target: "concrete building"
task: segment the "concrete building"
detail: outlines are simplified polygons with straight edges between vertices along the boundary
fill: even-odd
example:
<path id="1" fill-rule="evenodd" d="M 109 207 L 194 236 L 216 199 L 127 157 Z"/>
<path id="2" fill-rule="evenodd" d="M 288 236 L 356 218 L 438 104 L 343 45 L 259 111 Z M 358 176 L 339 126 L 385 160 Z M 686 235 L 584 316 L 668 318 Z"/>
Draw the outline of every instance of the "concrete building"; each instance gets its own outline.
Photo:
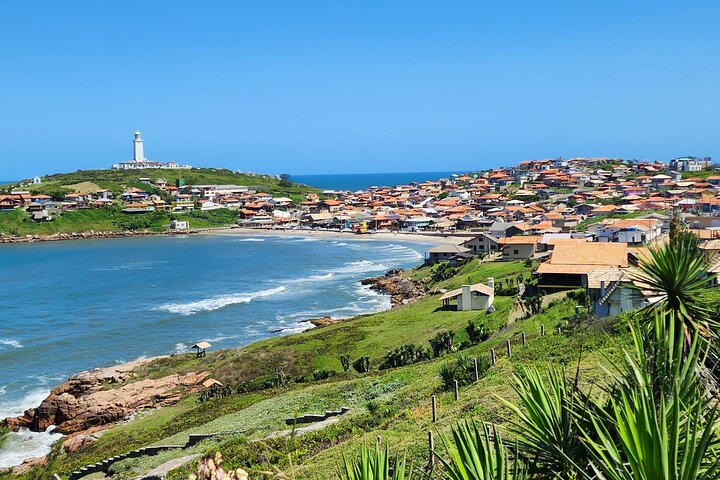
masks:
<path id="1" fill-rule="evenodd" d="M 481 283 L 470 285 L 464 285 L 459 289 L 453 290 L 444 294 L 441 298 L 444 307 L 448 307 L 452 306 L 452 302 L 456 302 L 456 311 L 479 310 L 485 310 L 492 306 L 494 299 L 494 278 L 488 278 L 487 285 Z"/>

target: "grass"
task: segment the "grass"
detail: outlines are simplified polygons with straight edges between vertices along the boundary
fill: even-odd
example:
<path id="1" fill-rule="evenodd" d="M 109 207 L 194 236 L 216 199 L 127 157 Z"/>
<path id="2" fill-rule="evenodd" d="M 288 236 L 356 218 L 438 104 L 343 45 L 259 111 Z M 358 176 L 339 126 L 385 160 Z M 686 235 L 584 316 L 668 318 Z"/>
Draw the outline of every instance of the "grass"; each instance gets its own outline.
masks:
<path id="1" fill-rule="evenodd" d="M 161 177 L 173 186 L 178 179 L 183 179 L 186 185 L 217 184 L 233 184 L 259 188 L 270 194 L 286 196 L 298 195 L 303 196 L 308 193 L 320 193 L 319 189 L 293 183 L 283 183 L 275 177 L 267 175 L 259 175 L 235 172 L 227 169 L 205 168 L 195 168 L 190 170 L 156 169 L 151 169 L 139 171 L 105 170 L 80 170 L 75 172 L 54 174 L 42 178 L 42 183 L 38 185 L 30 185 L 23 187 L 34 193 L 44 193 L 48 194 L 61 190 L 72 192 L 81 190 L 87 192 L 98 187 L 112 190 L 114 194 L 118 195 L 128 186 L 148 186 L 144 184 L 138 184 L 138 178 L 148 177 L 153 181 Z"/>
<path id="2" fill-rule="evenodd" d="M 189 221 L 191 228 L 196 229 L 232 225 L 237 219 L 236 213 L 226 209 L 220 209 L 208 211 L 193 211 L 181 213 L 155 212 L 129 215 L 121 212 L 119 207 L 106 207 L 99 209 L 81 209 L 69 211 L 56 215 L 53 221 L 39 223 L 32 221 L 30 214 L 18 209 L 0 212 L 0 234 L 17 236 L 34 235 L 51 235 L 61 233 L 94 232 L 117 232 L 125 230 L 146 230 L 154 232 L 165 232 L 173 219 Z"/>
<path id="3" fill-rule="evenodd" d="M 278 365 L 293 376 L 306 375 L 317 369 L 333 369 L 339 374 L 326 380 L 303 382 L 200 404 L 193 395 L 182 400 L 179 404 L 139 415 L 133 421 L 110 428 L 96 443 L 67 455 L 56 448 L 48 466 L 17 479 L 43 478 L 53 472 L 66 473 L 82 465 L 144 445 L 184 443 L 190 433 L 220 433 L 189 451 L 170 452 L 160 457 L 118 463 L 111 478 L 131 478 L 175 456 L 221 451 L 228 467 L 242 467 L 255 472 L 273 467 L 293 472 L 297 479 L 334 478 L 341 454 L 353 455 L 381 435 L 393 450 L 405 450 L 417 466 L 427 461 L 427 430 L 446 435 L 457 420 L 471 418 L 503 423 L 511 414 L 497 399 L 515 396 L 508 378 L 527 365 L 562 365 L 568 372 L 581 371 L 581 381 L 592 384 L 603 381 L 601 365 L 607 357 L 616 359 L 627 338 L 614 322 L 597 322 L 557 335 L 554 326 L 573 314 L 575 301 L 566 298 L 555 301 L 539 315 L 507 324 L 507 317 L 515 300 L 511 297 L 496 297 L 494 313 L 439 310 L 439 293 L 410 305 L 294 335 L 265 340 L 237 350 L 210 352 L 202 360 L 190 355 L 176 355 L 150 363 L 136 371 L 137 378 L 157 377 L 179 372 L 207 370 L 228 386 L 257 377 L 268 377 Z M 456 344 L 466 338 L 464 327 L 469 320 L 487 325 L 494 333 L 486 342 L 437 358 L 404 367 L 377 371 L 379 360 L 387 352 L 408 342 L 429 347 L 428 340 L 442 329 L 456 331 Z M 439 366 L 456 360 L 460 354 L 475 358 L 486 354 L 494 347 L 499 361 L 477 383 L 462 388 L 460 401 L 455 402 L 452 393 L 440 392 Z M 451 288 L 468 280 L 483 281 L 490 276 L 500 279 L 528 271 L 523 262 L 472 262 L 459 269 L 455 277 L 429 284 L 430 288 Z M 342 406 L 352 409 L 335 424 L 295 439 L 284 437 L 266 439 L 267 435 L 288 429 L 283 420 L 305 413 L 317 413 Z M 373 368 L 368 374 L 342 373 L 339 357 L 343 355 L 371 357 Z M 437 394 L 440 417 L 436 425 L 430 422 L 430 397 Z M 173 472 L 169 478 L 186 478 L 194 463 Z M 407 274 L 424 278 L 431 270 L 424 266 Z M 509 359 L 503 350 L 506 339 L 513 341 L 513 356 Z M 519 345 L 520 332 L 526 332 L 528 344 Z M 540 325 L 544 325 L 548 335 L 539 337 Z M 374 402 L 373 415 L 368 412 L 368 402 Z"/>

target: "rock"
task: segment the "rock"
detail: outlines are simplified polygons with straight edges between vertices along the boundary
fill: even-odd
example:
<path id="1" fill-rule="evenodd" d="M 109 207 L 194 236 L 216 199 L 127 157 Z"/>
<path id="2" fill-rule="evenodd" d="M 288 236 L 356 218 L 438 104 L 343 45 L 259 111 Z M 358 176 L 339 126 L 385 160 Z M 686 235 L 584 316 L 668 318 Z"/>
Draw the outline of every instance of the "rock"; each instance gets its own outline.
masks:
<path id="1" fill-rule="evenodd" d="M 412 280 L 402 275 L 403 270 L 395 269 L 397 270 L 389 270 L 384 276 L 367 278 L 361 281 L 361 285 L 369 285 L 375 291 L 391 296 L 391 301 L 393 306 L 403 305 L 416 300 L 425 296 L 425 291 L 423 287 Z"/>
<path id="2" fill-rule="evenodd" d="M 95 428 L 100 427 L 106 428 L 140 410 L 175 404 L 180 399 L 183 391 L 196 391 L 202 388 L 201 383 L 210 372 L 176 374 L 156 379 L 145 379 L 132 382 L 133 370 L 151 359 L 144 359 L 117 366 L 83 372 L 74 376 L 53 390 L 38 408 L 26 411 L 23 416 L 4 420 L 3 424 L 14 431 L 24 427 L 34 431 L 45 431 L 49 426 L 56 425 L 55 432 L 66 434 L 96 432 Z M 106 388 L 111 381 L 118 383 L 128 382 L 118 387 Z"/>
<path id="3" fill-rule="evenodd" d="M 340 320 L 334 319 L 330 317 L 326 316 L 327 317 L 323 317 L 315 319 L 307 320 L 312 324 L 317 327 L 322 327 L 334 324 L 340 322 Z"/>
<path id="4" fill-rule="evenodd" d="M 35 467 L 38 466 L 42 466 L 47 465 L 48 461 L 46 457 L 31 457 L 24 460 L 22 464 L 12 468 L 13 475 L 21 475 L 27 473 Z"/>
<path id="5" fill-rule="evenodd" d="M 69 453 L 77 450 L 81 448 L 92 444 L 96 442 L 105 430 L 111 427 L 111 425 L 104 425 L 102 426 L 93 427 L 83 432 L 72 434 L 65 438 L 62 445 L 65 452 Z"/>

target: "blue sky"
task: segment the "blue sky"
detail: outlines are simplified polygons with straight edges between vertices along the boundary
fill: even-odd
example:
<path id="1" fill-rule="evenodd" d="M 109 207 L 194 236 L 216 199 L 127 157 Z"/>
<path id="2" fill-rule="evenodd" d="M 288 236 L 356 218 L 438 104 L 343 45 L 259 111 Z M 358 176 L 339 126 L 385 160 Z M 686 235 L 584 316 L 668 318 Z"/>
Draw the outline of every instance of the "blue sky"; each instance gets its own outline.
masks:
<path id="1" fill-rule="evenodd" d="M 130 158 L 132 131 L 142 130 L 148 158 L 268 173 L 333 173 L 462 170 L 511 164 L 523 159 L 583 155 L 667 160 L 680 155 L 718 155 L 720 17 L 718 2 L 453 1 L 261 1 L 165 2 L 32 1 L 4 3 L 0 23 L 0 129 L 0 180 L 86 168 L 102 168 Z"/>

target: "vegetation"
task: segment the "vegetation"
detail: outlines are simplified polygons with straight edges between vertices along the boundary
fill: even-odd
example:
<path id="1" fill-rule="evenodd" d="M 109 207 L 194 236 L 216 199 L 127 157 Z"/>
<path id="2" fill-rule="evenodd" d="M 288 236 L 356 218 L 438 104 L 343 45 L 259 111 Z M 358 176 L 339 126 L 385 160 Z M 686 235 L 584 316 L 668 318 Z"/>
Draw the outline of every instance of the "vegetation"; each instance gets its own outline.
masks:
<path id="1" fill-rule="evenodd" d="M 618 320 L 589 323 L 586 328 L 539 337 L 540 326 L 553 333 L 555 324 L 573 317 L 575 300 L 559 298 L 539 314 L 515 321 L 507 321 L 516 301 L 511 297 L 495 297 L 496 312 L 452 311 L 440 308 L 439 292 L 406 306 L 290 336 L 273 338 L 236 350 L 210 352 L 201 360 L 191 354 L 175 355 L 155 361 L 135 371 L 137 378 L 151 378 L 191 371 L 212 371 L 212 376 L 233 389 L 234 395 L 198 402 L 198 395 L 189 395 L 177 405 L 137 415 L 133 421 L 113 427 L 96 442 L 69 454 L 56 447 L 46 467 L 39 467 L 18 479 L 45 478 L 56 472 L 64 476 L 83 465 L 150 444 L 183 444 L 189 433 L 218 433 L 217 437 L 184 451 L 167 452 L 159 456 L 122 461 L 113 466 L 110 478 L 133 478 L 177 456 L 221 452 L 226 470 L 240 468 L 250 472 L 250 478 L 273 478 L 261 472 L 280 472 L 297 479 L 337 478 L 344 454 L 350 463 L 359 457 L 363 445 L 374 445 L 381 434 L 384 443 L 410 460 L 417 478 L 424 478 L 430 455 L 426 440 L 428 429 L 436 432 L 438 440 L 451 433 L 458 423 L 473 418 L 481 428 L 484 422 L 512 420 L 512 410 L 497 400 L 498 396 L 512 401 L 517 395 L 508 379 L 530 366 L 571 368 L 579 363 L 583 376 L 578 383 L 584 387 L 604 381 L 606 374 L 598 365 L 603 357 L 621 361 L 621 347 L 630 344 L 630 336 Z M 523 262 L 471 262 L 457 269 L 456 275 L 436 283 L 428 280 L 427 289 L 454 288 L 468 282 L 484 282 L 490 276 L 500 279 L 528 272 Z M 408 339 L 413 340 L 414 350 L 425 350 L 440 332 L 453 332 L 454 344 L 463 345 L 464 350 L 394 368 L 379 369 L 383 359 L 391 352 L 409 352 Z M 351 410 L 334 423 L 319 430 L 288 436 L 282 434 L 286 418 L 333 409 L 346 405 Z M 445 364 L 466 366 L 459 370 L 469 381 L 461 387 L 460 400 L 443 391 L 439 369 Z M 469 321 L 492 332 L 485 340 L 471 346 L 466 328 Z M 520 330 L 528 334 L 527 346 L 516 345 L 510 360 L 501 347 L 507 339 L 518 339 Z M 197 461 L 171 472 L 169 479 L 184 480 L 197 469 Z M 344 355 L 348 361 L 363 359 L 363 372 L 342 369 Z M 430 421 L 430 395 L 437 395 L 439 418 L 435 424 Z M 428 266 L 407 273 L 411 277 L 427 278 Z M 329 378 L 314 380 L 314 371 L 338 372 Z M 475 384 L 472 358 L 478 358 L 480 380 Z M 490 367 L 487 355 L 494 346 L 498 362 Z M 508 466 L 513 472 L 515 448 L 508 448 Z M 434 476 L 448 470 L 439 461 Z M 277 382 L 278 370 L 286 376 L 286 382 Z M 254 393 L 242 393 L 241 385 L 252 388 Z M 389 456 L 391 470 L 396 460 L 395 454 Z"/>
<path id="2" fill-rule="evenodd" d="M 7 440 L 7 437 L 10 432 L 6 427 L 0 426 L 0 449 Z"/>

